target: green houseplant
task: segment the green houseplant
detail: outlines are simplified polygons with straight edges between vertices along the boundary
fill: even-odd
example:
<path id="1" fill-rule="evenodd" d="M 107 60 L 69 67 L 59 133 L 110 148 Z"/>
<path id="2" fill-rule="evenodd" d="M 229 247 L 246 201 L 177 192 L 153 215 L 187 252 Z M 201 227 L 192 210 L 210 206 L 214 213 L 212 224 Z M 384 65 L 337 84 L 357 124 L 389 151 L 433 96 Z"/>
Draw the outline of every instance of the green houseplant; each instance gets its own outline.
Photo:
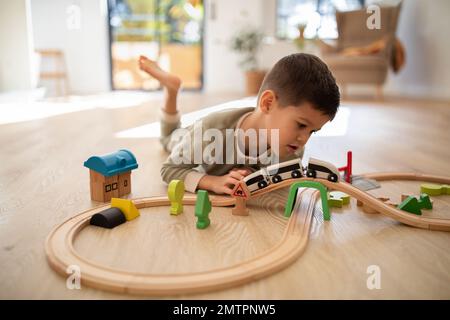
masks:
<path id="1" fill-rule="evenodd" d="M 259 69 L 257 59 L 257 53 L 262 43 L 263 35 L 258 29 L 247 28 L 235 34 L 235 35 L 231 40 L 231 49 L 242 56 L 239 63 L 240 66 L 246 74 L 246 94 L 254 95 L 258 93 L 260 87 L 266 72 L 263 70 Z"/>

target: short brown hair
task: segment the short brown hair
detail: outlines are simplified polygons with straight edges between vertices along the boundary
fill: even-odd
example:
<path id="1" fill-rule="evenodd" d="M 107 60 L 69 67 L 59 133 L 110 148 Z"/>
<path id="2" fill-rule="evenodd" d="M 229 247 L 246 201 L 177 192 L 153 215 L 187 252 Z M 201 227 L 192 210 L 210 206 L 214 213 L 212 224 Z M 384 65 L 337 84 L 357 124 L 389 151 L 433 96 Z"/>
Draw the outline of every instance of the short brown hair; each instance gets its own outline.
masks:
<path id="1" fill-rule="evenodd" d="M 266 74 L 258 94 L 258 100 L 264 90 L 273 90 L 277 96 L 279 102 L 282 107 L 290 105 L 297 106 L 304 102 L 308 102 L 312 104 L 314 108 L 321 111 L 333 119 L 338 109 L 340 102 L 340 93 L 334 77 L 325 63 L 320 59 L 314 55 L 302 53 L 296 53 L 284 57 L 276 63 L 270 71 Z"/>

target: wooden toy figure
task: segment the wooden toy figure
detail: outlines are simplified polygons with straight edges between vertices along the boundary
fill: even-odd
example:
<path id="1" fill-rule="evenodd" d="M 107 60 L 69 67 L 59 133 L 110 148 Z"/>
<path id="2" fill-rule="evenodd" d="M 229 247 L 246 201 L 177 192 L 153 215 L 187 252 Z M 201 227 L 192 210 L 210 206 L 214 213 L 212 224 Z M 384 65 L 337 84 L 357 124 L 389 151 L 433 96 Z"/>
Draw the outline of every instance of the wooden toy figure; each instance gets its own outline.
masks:
<path id="1" fill-rule="evenodd" d="M 173 180 L 169 183 L 168 190 L 168 197 L 171 203 L 170 214 L 175 215 L 177 215 L 183 212 L 183 206 L 182 202 L 184 194 L 185 189 L 184 182 L 181 180 Z"/>
<path id="2" fill-rule="evenodd" d="M 211 210 L 211 203 L 209 199 L 208 192 L 204 190 L 200 190 L 197 192 L 197 196 L 195 208 L 195 215 L 198 219 L 196 225 L 198 229 L 203 229 L 207 228 L 210 224 L 209 214 Z"/>

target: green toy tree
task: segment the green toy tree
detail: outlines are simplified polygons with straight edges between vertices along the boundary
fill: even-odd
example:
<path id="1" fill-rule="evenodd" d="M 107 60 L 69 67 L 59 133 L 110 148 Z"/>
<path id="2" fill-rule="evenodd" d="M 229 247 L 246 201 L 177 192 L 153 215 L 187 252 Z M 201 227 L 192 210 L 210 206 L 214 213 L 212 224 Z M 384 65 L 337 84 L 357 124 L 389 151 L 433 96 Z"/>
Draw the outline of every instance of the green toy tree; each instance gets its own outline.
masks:
<path id="1" fill-rule="evenodd" d="M 209 199 L 208 192 L 204 190 L 200 190 L 197 192 L 197 196 L 195 208 L 195 215 L 198 219 L 196 225 L 198 229 L 203 229 L 207 228 L 210 224 L 209 214 L 211 210 L 211 203 Z"/>

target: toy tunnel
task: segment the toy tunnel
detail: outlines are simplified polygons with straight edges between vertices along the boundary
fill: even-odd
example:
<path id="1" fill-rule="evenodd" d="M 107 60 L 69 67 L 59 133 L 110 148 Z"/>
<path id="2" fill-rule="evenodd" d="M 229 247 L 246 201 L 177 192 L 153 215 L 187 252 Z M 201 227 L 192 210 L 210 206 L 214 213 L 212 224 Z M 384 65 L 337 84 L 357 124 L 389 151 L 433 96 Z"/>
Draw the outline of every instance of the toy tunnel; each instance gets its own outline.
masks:
<path id="1" fill-rule="evenodd" d="M 302 181 L 292 184 L 289 191 L 288 200 L 286 204 L 284 217 L 290 217 L 294 208 L 297 196 L 298 189 L 302 187 L 319 189 L 322 203 L 323 219 L 327 221 L 331 218 L 328 204 L 327 195 L 327 191 L 326 187 L 322 184 L 318 182 L 312 181 Z"/>

